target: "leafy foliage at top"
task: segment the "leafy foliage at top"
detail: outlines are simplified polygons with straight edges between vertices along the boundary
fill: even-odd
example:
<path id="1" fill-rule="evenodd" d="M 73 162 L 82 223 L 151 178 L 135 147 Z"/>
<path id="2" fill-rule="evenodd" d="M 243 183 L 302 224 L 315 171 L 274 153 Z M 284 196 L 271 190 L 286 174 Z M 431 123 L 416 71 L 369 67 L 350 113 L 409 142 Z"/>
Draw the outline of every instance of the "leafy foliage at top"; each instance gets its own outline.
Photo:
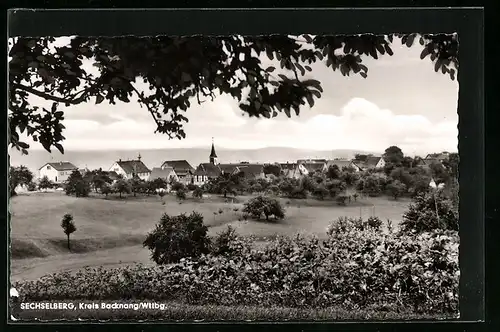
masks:
<path id="1" fill-rule="evenodd" d="M 243 37 L 239 36 L 211 37 L 196 36 L 184 37 L 163 36 L 147 37 L 77 37 L 72 39 L 69 45 L 56 47 L 54 37 L 18 38 L 9 41 L 9 132 L 10 144 L 25 153 L 30 145 L 20 140 L 19 133 L 25 133 L 49 151 L 54 147 L 63 153 L 64 113 L 60 106 L 70 106 L 93 101 L 97 104 L 136 101 L 147 109 L 157 126 L 156 132 L 166 134 L 171 138 L 185 139 L 183 124 L 189 121 L 185 113 L 194 101 L 200 104 L 220 94 L 230 95 L 238 101 L 240 109 L 250 117 L 275 117 L 283 111 L 289 118 L 293 112 L 298 115 L 301 107 L 307 103 L 312 107 L 323 91 L 320 81 L 308 78 L 312 63 L 320 62 L 345 76 L 355 73 L 367 78 L 368 69 L 363 63 L 363 57 L 379 58 L 384 55 L 393 55 L 392 45 L 396 36 L 409 48 L 418 40 L 422 49 L 420 58 L 431 58 L 436 72 L 440 71 L 454 79 L 458 68 L 458 41 L 456 35 L 419 35 L 415 33 L 404 35 L 391 35 L 315 36 L 303 35 L 299 37 L 280 35 Z M 276 67 L 264 67 L 260 59 L 261 54 L 278 61 L 284 74 L 274 74 Z M 32 102 L 34 96 L 53 102 L 50 109 L 41 108 Z M 90 63 L 99 73 L 93 74 L 85 66 Z"/>

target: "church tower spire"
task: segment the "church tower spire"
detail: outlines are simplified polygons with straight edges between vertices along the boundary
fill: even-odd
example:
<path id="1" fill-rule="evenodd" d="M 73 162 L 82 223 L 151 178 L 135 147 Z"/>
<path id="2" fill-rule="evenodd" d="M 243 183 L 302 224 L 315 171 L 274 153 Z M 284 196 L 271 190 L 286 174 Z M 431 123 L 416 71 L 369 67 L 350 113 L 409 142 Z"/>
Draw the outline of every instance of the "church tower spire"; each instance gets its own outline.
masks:
<path id="1" fill-rule="evenodd" d="M 210 156 L 209 158 L 209 162 L 214 165 L 218 164 L 217 163 L 217 156 L 215 150 L 213 138 L 212 136 L 212 144 Z"/>

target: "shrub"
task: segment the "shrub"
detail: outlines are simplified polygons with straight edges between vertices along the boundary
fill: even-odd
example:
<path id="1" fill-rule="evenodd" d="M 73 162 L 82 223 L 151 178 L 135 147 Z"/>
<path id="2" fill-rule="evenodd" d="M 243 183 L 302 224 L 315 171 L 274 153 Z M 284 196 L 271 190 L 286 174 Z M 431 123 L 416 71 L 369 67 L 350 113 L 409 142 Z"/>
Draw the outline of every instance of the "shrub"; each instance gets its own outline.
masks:
<path id="1" fill-rule="evenodd" d="M 324 185 L 320 184 L 321 185 L 317 185 L 312 192 L 313 196 L 320 200 L 324 200 L 324 199 L 329 193 L 329 192 Z"/>
<path id="2" fill-rule="evenodd" d="M 174 191 L 185 191 L 186 189 L 185 185 L 182 183 L 177 181 L 173 183 L 171 189 Z"/>
<path id="3" fill-rule="evenodd" d="M 122 197 L 122 193 L 124 194 L 128 194 L 130 193 L 132 189 L 129 182 L 124 179 L 119 179 L 114 183 L 113 188 L 114 191 L 119 193 L 119 197 L 121 198 Z"/>
<path id="4" fill-rule="evenodd" d="M 74 195 L 77 197 L 87 197 L 90 192 L 90 186 L 89 182 L 85 181 L 79 171 L 75 169 L 70 175 L 65 183 L 65 191 L 67 195 Z"/>
<path id="5" fill-rule="evenodd" d="M 215 255 L 233 254 L 235 251 L 233 247 L 234 243 L 239 239 L 234 228 L 229 224 L 225 230 L 218 233 L 212 241 L 212 246 L 211 253 Z"/>
<path id="6" fill-rule="evenodd" d="M 345 206 L 348 199 L 348 196 L 344 195 L 343 195 L 336 197 L 336 201 L 338 205 L 342 205 Z"/>
<path id="7" fill-rule="evenodd" d="M 406 185 L 401 182 L 398 180 L 394 180 L 386 186 L 387 193 L 393 197 L 396 200 L 405 193 L 406 189 Z"/>
<path id="8" fill-rule="evenodd" d="M 106 197 L 110 194 L 112 193 L 112 189 L 110 185 L 106 183 L 104 183 L 101 187 L 101 194 L 105 195 Z"/>
<path id="9" fill-rule="evenodd" d="M 286 216 L 283 208 L 278 200 L 271 198 L 263 196 L 257 196 L 244 204 L 243 212 L 250 214 L 254 218 L 259 220 L 263 213 L 267 221 L 271 215 L 276 219 L 282 219 Z"/>
<path id="10" fill-rule="evenodd" d="M 457 212 L 453 207 L 449 199 L 445 198 L 440 191 L 435 193 L 431 192 L 417 196 L 410 205 L 408 211 L 403 215 L 403 219 L 400 225 L 400 231 L 404 233 L 420 233 L 437 229 L 458 231 L 459 221 Z"/>
<path id="11" fill-rule="evenodd" d="M 37 187 L 36 183 L 32 181 L 28 183 L 27 186 L 27 190 L 31 192 L 36 191 Z"/>
<path id="12" fill-rule="evenodd" d="M 141 265 L 114 269 L 89 269 L 73 274 L 66 272 L 54 274 L 40 280 L 20 282 L 13 285 L 19 292 L 21 303 L 42 300 L 105 300 L 142 299 L 165 302 L 172 301 L 197 305 L 217 305 L 234 306 L 257 305 L 266 307 L 315 308 L 342 307 L 349 310 L 389 307 L 396 311 L 409 309 L 419 313 L 451 313 L 456 315 L 458 311 L 458 286 L 459 278 L 458 255 L 458 232 L 435 231 L 412 236 L 398 234 L 382 235 L 371 229 L 360 230 L 352 227 L 338 233 L 334 233 L 324 240 L 302 237 L 291 238 L 279 237 L 260 249 L 253 249 L 243 246 L 240 253 L 228 255 L 202 255 L 195 259 L 186 258 L 172 265 L 146 267 Z"/>
<path id="13" fill-rule="evenodd" d="M 193 191 L 192 195 L 194 198 L 198 198 L 199 199 L 203 198 L 203 192 L 202 188 L 201 188 L 197 186 Z"/>
<path id="14" fill-rule="evenodd" d="M 198 188 L 199 188 L 198 186 L 192 183 L 189 183 L 187 186 L 187 190 L 189 191 L 193 191 L 197 189 Z"/>
<path id="15" fill-rule="evenodd" d="M 151 251 L 151 259 L 158 264 L 164 264 L 176 262 L 185 257 L 196 257 L 208 253 L 210 242 L 207 233 L 208 229 L 203 223 L 203 216 L 198 213 L 194 212 L 189 215 L 183 214 L 176 216 L 171 216 L 164 214 L 154 230 L 148 234 L 143 244 L 146 247 Z"/>
<path id="16" fill-rule="evenodd" d="M 380 230 L 383 223 L 381 219 L 378 217 L 374 216 L 370 216 L 367 220 L 367 225 L 378 231 L 379 230 Z"/>
<path id="17" fill-rule="evenodd" d="M 180 189 L 176 191 L 176 195 L 177 199 L 179 199 L 181 201 L 186 199 L 187 195 L 186 196 L 186 191 L 184 189 Z"/>

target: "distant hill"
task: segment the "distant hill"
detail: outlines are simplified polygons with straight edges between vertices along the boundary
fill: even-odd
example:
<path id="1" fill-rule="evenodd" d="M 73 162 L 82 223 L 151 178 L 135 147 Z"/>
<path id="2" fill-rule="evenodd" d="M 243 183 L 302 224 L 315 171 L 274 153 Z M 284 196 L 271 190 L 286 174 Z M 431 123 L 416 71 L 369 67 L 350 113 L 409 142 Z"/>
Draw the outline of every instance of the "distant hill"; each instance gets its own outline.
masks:
<path id="1" fill-rule="evenodd" d="M 107 169 L 117 160 L 121 158 L 122 160 L 135 159 L 140 151 L 143 162 L 150 168 L 161 166 L 163 161 L 168 160 L 185 159 L 194 167 L 203 162 L 208 162 L 208 157 L 210 152 L 209 148 L 180 148 L 178 149 L 150 149 L 138 151 L 128 150 L 92 151 L 66 151 L 64 155 L 60 154 L 58 151 L 50 153 L 44 150 L 29 150 L 29 154 L 24 156 L 16 150 L 11 150 L 11 164 L 15 166 L 24 165 L 36 173 L 41 166 L 50 161 L 68 161 L 80 168 L 88 167 L 90 169 L 102 168 Z M 243 149 L 239 150 L 216 148 L 218 156 L 219 162 L 224 163 L 239 162 L 243 161 L 263 163 L 272 162 L 295 162 L 297 159 L 318 158 L 330 159 L 335 158 L 353 158 L 356 153 L 374 153 L 365 151 L 349 150 L 345 149 L 341 150 L 323 151 L 305 150 L 281 147 L 270 147 L 259 149 Z"/>

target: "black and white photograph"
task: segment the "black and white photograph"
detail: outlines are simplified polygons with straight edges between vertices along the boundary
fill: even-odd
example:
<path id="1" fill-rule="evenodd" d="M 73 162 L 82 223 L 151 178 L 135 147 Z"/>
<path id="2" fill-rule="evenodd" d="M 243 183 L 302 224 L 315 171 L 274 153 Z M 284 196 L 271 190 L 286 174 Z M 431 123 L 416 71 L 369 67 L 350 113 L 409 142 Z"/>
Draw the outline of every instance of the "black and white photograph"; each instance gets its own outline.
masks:
<path id="1" fill-rule="evenodd" d="M 95 37 L 77 36 L 11 37 L 8 44 L 9 198 L 10 234 L 10 320 L 15 321 L 93 320 L 204 321 L 301 321 L 454 319 L 459 317 L 459 238 L 458 63 L 459 35 L 410 33 L 338 35 L 313 35 L 306 32 L 296 35 L 168 35 Z"/>

